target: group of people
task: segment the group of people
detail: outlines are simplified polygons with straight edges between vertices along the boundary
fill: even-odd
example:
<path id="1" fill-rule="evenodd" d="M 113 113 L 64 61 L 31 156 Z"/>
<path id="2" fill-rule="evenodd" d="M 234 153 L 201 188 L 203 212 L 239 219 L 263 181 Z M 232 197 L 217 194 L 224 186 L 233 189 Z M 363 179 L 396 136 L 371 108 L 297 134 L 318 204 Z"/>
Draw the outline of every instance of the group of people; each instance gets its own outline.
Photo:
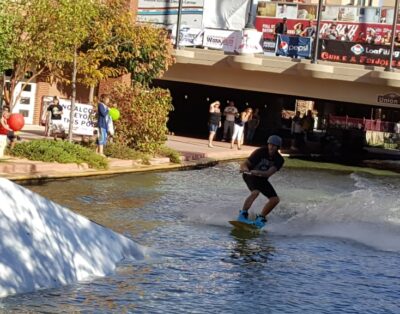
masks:
<path id="1" fill-rule="evenodd" d="M 350 27 L 346 26 L 341 32 L 336 23 L 332 23 L 326 29 L 322 35 L 321 33 L 321 38 L 330 40 L 351 41 L 363 43 L 382 45 L 389 45 L 391 42 L 391 31 L 386 31 L 383 35 L 378 33 L 374 28 L 368 27 L 366 33 L 362 32 L 354 38 L 350 31 Z M 314 37 L 316 33 L 316 25 L 315 21 L 309 20 L 308 24 L 305 28 L 302 22 L 295 25 L 294 34 L 295 36 L 308 37 Z M 276 39 L 279 34 L 284 35 L 288 34 L 287 18 L 283 18 L 281 22 L 279 22 L 275 25 L 274 34 Z M 397 32 L 395 36 L 394 41 L 396 45 L 400 45 L 400 32 Z"/>
<path id="2" fill-rule="evenodd" d="M 304 23 L 298 23 L 295 25 L 294 34 L 295 36 L 308 37 L 312 37 L 315 35 L 316 31 L 316 27 L 314 22 L 310 20 L 309 22 L 308 20 L 308 24 L 305 28 L 303 24 Z M 275 26 L 274 32 L 275 38 L 276 39 L 278 35 L 286 35 L 288 30 L 287 23 L 287 18 L 283 18 L 281 22 L 278 22 Z"/>
<path id="3" fill-rule="evenodd" d="M 256 130 L 260 122 L 259 110 L 255 108 L 254 113 L 252 108 L 248 107 L 243 112 L 239 112 L 233 101 L 230 101 L 227 107 L 221 113 L 221 102 L 216 101 L 211 103 L 209 109 L 209 119 L 208 123 L 209 129 L 209 139 L 208 146 L 212 148 L 213 147 L 213 141 L 217 132 L 218 128 L 222 127 L 222 118 L 225 118 L 223 125 L 223 134 L 222 141 L 230 141 L 231 145 L 231 149 L 233 149 L 236 141 L 239 151 L 244 141 L 249 144 L 252 143 Z M 245 127 L 247 123 L 246 134 L 245 131 Z"/>
<path id="4" fill-rule="evenodd" d="M 308 110 L 306 115 L 302 117 L 300 111 L 296 111 L 295 115 L 292 119 L 291 129 L 291 133 L 293 136 L 293 142 L 292 149 L 301 150 L 305 147 L 305 139 L 309 139 L 312 135 L 314 127 L 315 120 L 313 116 L 312 110 Z"/>

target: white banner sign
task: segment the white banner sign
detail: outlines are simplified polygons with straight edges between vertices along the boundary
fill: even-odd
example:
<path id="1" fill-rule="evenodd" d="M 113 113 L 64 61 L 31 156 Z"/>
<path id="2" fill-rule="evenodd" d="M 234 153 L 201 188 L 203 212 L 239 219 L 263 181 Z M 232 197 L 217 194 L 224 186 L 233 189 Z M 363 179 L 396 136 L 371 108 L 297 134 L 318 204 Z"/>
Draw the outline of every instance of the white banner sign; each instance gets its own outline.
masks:
<path id="1" fill-rule="evenodd" d="M 245 27 L 248 14 L 249 4 L 249 0 L 204 0 L 204 8 L 203 23 L 203 27 L 209 28 L 213 28 L 235 30 L 241 30 Z"/>
<path id="2" fill-rule="evenodd" d="M 235 52 L 235 51 L 241 42 L 241 32 L 239 31 L 217 30 L 211 29 L 205 29 L 204 32 L 203 46 L 214 49 L 222 50 L 226 52 Z"/>
<path id="3" fill-rule="evenodd" d="M 262 43 L 262 32 L 259 32 L 255 29 L 245 29 L 242 33 L 241 42 L 237 49 L 237 52 L 241 54 L 246 54 L 261 53 L 263 52 Z"/>
<path id="4" fill-rule="evenodd" d="M 179 38 L 180 38 L 179 42 L 179 46 L 202 46 L 203 42 L 203 35 L 204 33 L 202 29 L 186 27 L 184 25 L 180 30 Z M 175 24 L 171 31 L 171 39 L 173 43 L 174 44 L 175 44 L 176 36 L 176 26 Z"/>
<path id="5" fill-rule="evenodd" d="M 73 134 L 81 135 L 85 135 L 92 136 L 93 134 L 93 124 L 91 118 L 93 111 L 93 106 L 79 103 L 75 103 L 74 117 Z M 63 108 L 63 112 L 62 119 L 64 128 L 68 133 L 69 127 L 70 115 L 71 101 L 67 99 L 60 99 L 60 104 Z"/>
<path id="6" fill-rule="evenodd" d="M 168 25 L 177 24 L 177 19 L 179 3 L 179 0 L 139 0 L 138 5 L 137 20 L 141 22 L 149 22 L 157 24 Z M 181 24 L 196 28 L 201 28 L 202 26 L 203 8 L 204 0 L 183 0 L 181 20 Z"/>

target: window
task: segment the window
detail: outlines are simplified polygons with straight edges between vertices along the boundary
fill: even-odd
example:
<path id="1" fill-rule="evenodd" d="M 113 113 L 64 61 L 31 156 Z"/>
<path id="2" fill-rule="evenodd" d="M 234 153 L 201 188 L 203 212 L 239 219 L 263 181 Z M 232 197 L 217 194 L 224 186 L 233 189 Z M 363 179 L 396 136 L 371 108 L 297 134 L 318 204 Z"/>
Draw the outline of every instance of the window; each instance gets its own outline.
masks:
<path id="1" fill-rule="evenodd" d="M 21 97 L 20 102 L 20 104 L 25 105 L 29 105 L 30 103 L 30 98 L 28 97 Z"/>
<path id="2" fill-rule="evenodd" d="M 24 86 L 23 91 L 27 92 L 31 92 L 32 89 L 32 85 L 30 84 L 28 84 Z"/>
<path id="3" fill-rule="evenodd" d="M 29 110 L 19 110 L 19 113 L 23 115 L 24 117 L 28 117 L 29 115 Z"/>

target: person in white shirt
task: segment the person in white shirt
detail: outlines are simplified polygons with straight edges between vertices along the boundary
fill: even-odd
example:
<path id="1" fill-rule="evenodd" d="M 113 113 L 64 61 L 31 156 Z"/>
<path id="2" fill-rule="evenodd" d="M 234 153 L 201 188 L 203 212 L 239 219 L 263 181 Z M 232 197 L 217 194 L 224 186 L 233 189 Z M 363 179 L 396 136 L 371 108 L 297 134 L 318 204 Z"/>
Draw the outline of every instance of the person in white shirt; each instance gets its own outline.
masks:
<path id="1" fill-rule="evenodd" d="M 230 101 L 228 106 L 224 109 L 223 115 L 225 116 L 224 126 L 223 137 L 222 141 L 229 141 L 231 140 L 234 128 L 234 124 L 236 115 L 238 112 L 237 108 L 235 106 L 233 101 Z"/>

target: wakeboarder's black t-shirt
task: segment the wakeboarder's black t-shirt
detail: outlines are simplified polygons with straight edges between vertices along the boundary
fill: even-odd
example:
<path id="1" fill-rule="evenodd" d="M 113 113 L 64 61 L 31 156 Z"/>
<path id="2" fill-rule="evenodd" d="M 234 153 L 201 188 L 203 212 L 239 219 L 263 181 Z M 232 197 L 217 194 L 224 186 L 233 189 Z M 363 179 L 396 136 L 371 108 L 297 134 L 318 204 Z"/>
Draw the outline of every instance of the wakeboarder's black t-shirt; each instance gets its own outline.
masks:
<path id="1" fill-rule="evenodd" d="M 284 159 L 279 152 L 277 152 L 272 156 L 270 156 L 269 152 L 267 147 L 261 147 L 253 152 L 248 159 L 248 160 L 250 164 L 249 170 L 258 170 L 265 171 L 274 166 L 278 171 L 284 164 Z"/>

